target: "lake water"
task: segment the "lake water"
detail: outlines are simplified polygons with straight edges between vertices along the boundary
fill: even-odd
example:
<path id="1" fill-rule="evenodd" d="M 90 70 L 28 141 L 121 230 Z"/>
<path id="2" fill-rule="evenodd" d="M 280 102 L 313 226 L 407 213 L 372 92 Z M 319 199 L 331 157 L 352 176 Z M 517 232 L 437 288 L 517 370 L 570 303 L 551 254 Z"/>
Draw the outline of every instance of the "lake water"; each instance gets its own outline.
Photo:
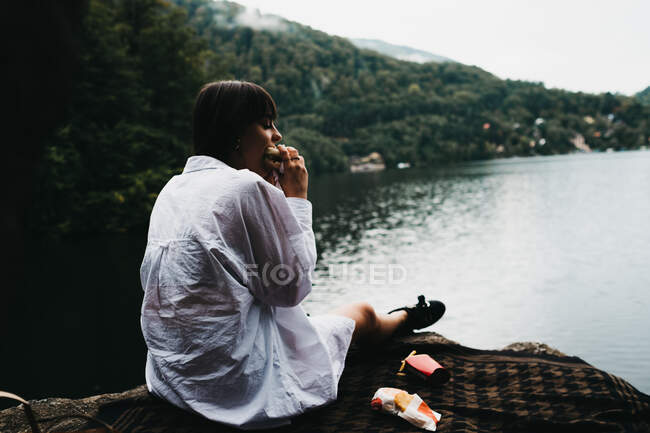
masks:
<path id="1" fill-rule="evenodd" d="M 364 174 L 325 176 L 311 180 L 310 189 L 319 256 L 315 287 L 303 307 L 315 315 L 345 302 L 366 300 L 382 311 L 414 302 L 420 293 L 447 303 L 447 314 L 431 329 L 465 345 L 480 348 L 499 348 L 516 341 L 541 341 L 624 378 L 647 394 L 650 390 L 650 151 L 500 160 L 434 169 L 413 169 Z M 0 387 L 33 399 L 48 396 L 77 397 L 94 393 L 120 391 L 144 382 L 144 347 L 139 326 L 139 310 L 142 297 L 138 272 L 146 237 L 144 233 L 61 242 L 42 242 L 31 246 L 26 286 L 14 302 L 13 321 L 20 324 L 11 338 L 3 342 L 3 351 L 11 349 L 12 357 L 4 357 Z"/>
<path id="2" fill-rule="evenodd" d="M 420 292 L 447 304 L 447 315 L 431 329 L 465 345 L 480 348 L 499 348 L 515 341 L 541 341 L 624 378 L 644 392 L 650 392 L 650 151 L 609 154 L 572 155 L 492 161 L 459 166 L 443 170 L 409 170 L 319 179 L 311 183 L 315 205 L 315 230 L 320 250 L 317 285 L 305 306 L 310 313 L 325 312 L 331 305 L 356 300 L 370 300 L 380 312 L 414 301 Z"/>

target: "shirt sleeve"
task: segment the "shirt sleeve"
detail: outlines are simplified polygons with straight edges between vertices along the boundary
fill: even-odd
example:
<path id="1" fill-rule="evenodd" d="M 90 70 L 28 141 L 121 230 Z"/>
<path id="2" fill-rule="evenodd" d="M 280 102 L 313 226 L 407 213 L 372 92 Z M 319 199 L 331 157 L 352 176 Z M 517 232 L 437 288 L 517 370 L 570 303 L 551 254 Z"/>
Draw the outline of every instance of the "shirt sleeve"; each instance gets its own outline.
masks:
<path id="1" fill-rule="evenodd" d="M 317 253 L 314 233 L 312 227 L 312 204 L 307 199 L 291 197 L 286 199 L 302 230 L 305 247 L 313 261 L 311 265 L 311 271 L 314 267 L 317 259 Z"/>
<path id="2" fill-rule="evenodd" d="M 265 303 L 270 305 L 286 307 L 298 305 L 311 291 L 311 274 L 315 266 L 316 258 L 315 238 L 312 228 L 312 207 L 308 200 L 296 198 L 286 198 L 282 191 L 261 180 L 249 185 L 248 190 L 243 199 L 242 208 L 248 238 L 251 248 L 254 263 L 247 264 L 246 282 L 253 296 Z"/>

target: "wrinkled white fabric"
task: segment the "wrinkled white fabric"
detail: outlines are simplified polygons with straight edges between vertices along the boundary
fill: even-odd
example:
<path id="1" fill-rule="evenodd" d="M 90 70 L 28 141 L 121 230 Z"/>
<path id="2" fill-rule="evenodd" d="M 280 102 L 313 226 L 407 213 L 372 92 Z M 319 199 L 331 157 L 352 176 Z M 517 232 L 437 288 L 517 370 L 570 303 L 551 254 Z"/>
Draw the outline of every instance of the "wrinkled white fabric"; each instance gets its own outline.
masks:
<path id="1" fill-rule="evenodd" d="M 151 215 L 147 246 L 141 269 L 141 281 L 145 292 L 142 306 L 141 325 L 147 347 L 146 382 L 151 392 L 181 408 L 195 412 L 209 419 L 242 428 L 268 428 L 288 423 L 288 418 L 335 400 L 339 381 L 355 322 L 343 317 L 308 318 L 299 304 L 311 290 L 311 275 L 316 259 L 315 241 L 311 225 L 311 203 L 303 199 L 285 197 L 282 191 L 248 170 L 236 170 L 216 159 L 205 156 L 190 157 L 182 174 L 172 178 L 159 194 Z"/>

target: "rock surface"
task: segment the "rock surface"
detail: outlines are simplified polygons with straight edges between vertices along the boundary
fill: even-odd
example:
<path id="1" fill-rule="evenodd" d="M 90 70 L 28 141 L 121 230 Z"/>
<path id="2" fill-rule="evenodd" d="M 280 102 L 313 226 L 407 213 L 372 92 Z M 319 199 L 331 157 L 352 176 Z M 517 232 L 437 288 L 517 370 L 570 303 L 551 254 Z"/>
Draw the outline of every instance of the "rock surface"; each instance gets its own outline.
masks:
<path id="1" fill-rule="evenodd" d="M 578 358 L 570 357 L 542 343 L 514 343 L 499 351 L 483 351 L 467 348 L 436 333 L 420 333 L 385 344 L 379 354 L 351 348 L 339 389 L 339 400 L 331 405 L 296 418 L 291 426 L 279 430 L 288 432 L 341 431 L 419 431 L 400 419 L 373 412 L 368 405 L 369 398 L 379 386 L 401 387 L 417 393 L 434 409 L 444 414 L 438 428 L 443 431 L 501 431 L 506 430 L 529 431 L 545 428 L 555 431 L 570 431 L 578 420 L 581 425 L 602 428 L 625 423 L 635 429 L 650 427 L 642 418 L 650 414 L 650 399 L 622 380 L 596 369 Z M 53 398 L 30 401 L 42 431 L 70 432 L 75 431 L 99 432 L 111 431 L 83 418 L 60 418 L 66 415 L 86 415 L 111 423 L 119 432 L 199 432 L 232 431 L 223 426 L 182 411 L 149 395 L 145 385 L 120 393 L 99 395 L 77 400 Z M 419 380 L 394 376 L 400 361 L 411 349 L 430 354 L 452 372 L 452 379 L 441 388 L 433 389 Z M 0 433 L 32 431 L 20 406 L 0 411 Z"/>

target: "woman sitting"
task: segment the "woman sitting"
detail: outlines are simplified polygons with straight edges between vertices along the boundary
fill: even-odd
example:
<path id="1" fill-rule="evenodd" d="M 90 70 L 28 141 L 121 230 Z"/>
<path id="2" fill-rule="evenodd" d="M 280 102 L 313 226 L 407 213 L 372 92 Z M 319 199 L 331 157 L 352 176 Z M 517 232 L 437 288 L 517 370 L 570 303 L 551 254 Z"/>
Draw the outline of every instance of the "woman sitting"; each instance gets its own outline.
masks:
<path id="1" fill-rule="evenodd" d="M 390 314 L 377 314 L 368 303 L 349 304 L 323 316 L 308 317 L 299 304 L 311 291 L 311 276 L 316 260 L 311 204 L 307 199 L 308 176 L 304 160 L 295 148 L 278 145 L 282 137 L 273 123 L 277 115 L 274 101 L 266 91 L 253 83 L 232 81 L 207 84 L 198 94 L 193 113 L 193 141 L 196 154 L 188 159 L 182 174 L 173 177 L 160 192 L 151 215 L 147 246 L 141 269 L 141 281 L 145 292 L 142 306 L 141 325 L 147 347 L 146 380 L 149 391 L 179 407 L 216 421 L 241 428 L 266 428 L 287 424 L 291 417 L 334 400 L 350 342 L 371 343 L 431 325 L 444 314 L 444 305 L 437 300 L 395 310 Z M 277 148 L 282 164 L 265 161 L 266 148 Z"/>

